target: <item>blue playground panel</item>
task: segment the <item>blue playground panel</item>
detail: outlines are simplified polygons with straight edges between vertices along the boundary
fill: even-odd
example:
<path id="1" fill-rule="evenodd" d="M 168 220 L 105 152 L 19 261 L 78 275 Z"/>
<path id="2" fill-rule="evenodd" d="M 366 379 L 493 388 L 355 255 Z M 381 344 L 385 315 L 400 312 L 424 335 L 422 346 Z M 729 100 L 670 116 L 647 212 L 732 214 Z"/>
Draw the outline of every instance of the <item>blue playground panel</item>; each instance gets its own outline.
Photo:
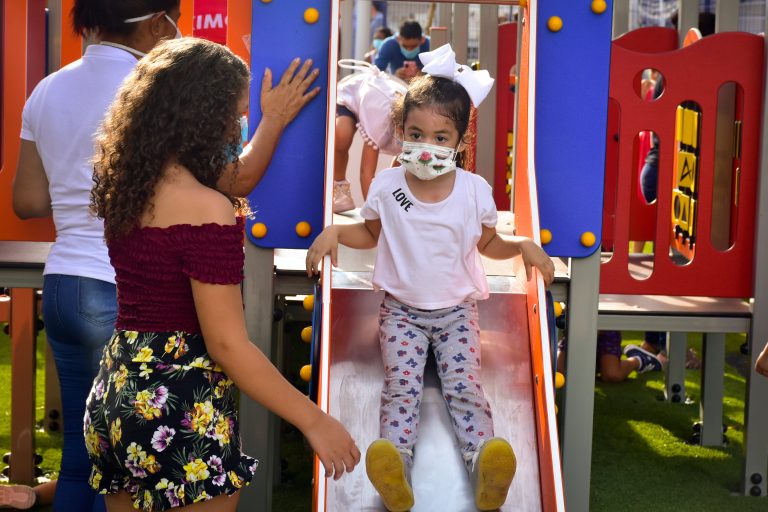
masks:
<path id="1" fill-rule="evenodd" d="M 586 257 L 598 249 L 601 240 L 610 58 L 612 26 L 612 0 L 607 0 L 604 13 L 595 13 L 591 7 L 598 2 L 565 0 L 538 2 L 535 128 L 535 159 L 541 229 L 552 231 L 552 241 L 543 247 L 549 255 L 564 257 Z M 580 239 L 583 232 L 593 232 L 596 242 L 592 247 L 582 246 Z M 554 33 L 548 27 L 548 22 L 553 15 L 562 19 L 562 28 Z"/>
<path id="2" fill-rule="evenodd" d="M 328 63 L 331 19 L 331 1 L 310 0 L 270 1 L 253 0 L 252 5 L 251 59 L 252 84 L 250 98 L 249 136 L 252 136 L 261 118 L 260 102 L 261 82 L 266 67 L 272 70 L 273 84 L 278 82 L 284 71 L 295 57 L 310 58 L 320 73 L 312 87 L 322 86 L 320 94 L 306 106 L 284 132 L 270 165 L 260 183 L 248 197 L 254 217 L 246 221 L 246 232 L 249 239 L 258 246 L 266 248 L 308 248 L 314 238 L 322 229 L 326 138 Z M 267 235 L 257 240 L 250 231 L 254 223 L 264 223 L 267 228 Z M 303 221 L 311 225 L 311 236 L 301 238 L 296 232 L 296 224 Z M 315 8 L 320 15 L 315 23 L 305 22 L 305 10 Z"/>

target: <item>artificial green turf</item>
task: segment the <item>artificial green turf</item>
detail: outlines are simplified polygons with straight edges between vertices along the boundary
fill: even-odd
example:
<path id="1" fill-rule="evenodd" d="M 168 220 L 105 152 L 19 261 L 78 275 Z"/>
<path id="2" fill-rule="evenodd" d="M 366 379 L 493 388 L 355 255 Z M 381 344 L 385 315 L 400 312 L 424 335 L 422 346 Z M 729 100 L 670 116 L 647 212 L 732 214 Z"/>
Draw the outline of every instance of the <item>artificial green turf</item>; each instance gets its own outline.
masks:
<path id="1" fill-rule="evenodd" d="M 724 423 L 728 426 L 727 437 L 729 442 L 726 447 L 708 448 L 688 444 L 694 422 L 699 418 L 700 370 L 689 370 L 686 374 L 686 393 L 694 402 L 689 404 L 672 404 L 663 401 L 663 373 L 640 374 L 632 374 L 628 380 L 619 384 L 597 383 L 595 398 L 591 498 L 592 511 L 746 511 L 768 511 L 768 499 L 734 496 L 740 485 L 743 445 L 743 413 L 745 380 L 731 364 L 726 364 L 724 410 Z M 744 342 L 744 335 L 728 335 L 727 340 L 728 358 L 747 358 L 739 354 L 739 345 Z M 642 333 L 624 333 L 624 342 L 641 343 Z M 701 354 L 701 335 L 691 335 L 688 342 Z"/>
<path id="2" fill-rule="evenodd" d="M 286 422 L 280 422 L 281 449 L 281 483 L 273 488 L 273 510 L 283 512 L 305 512 L 311 510 L 313 488 L 312 483 L 313 453 L 305 441 L 300 431 Z M 284 307 L 286 318 L 284 325 L 284 344 L 283 375 L 303 392 L 308 394 L 308 384 L 302 381 L 299 375 L 301 367 L 310 362 L 310 345 L 300 340 L 300 330 L 311 322 L 311 318 L 301 305 L 292 304 Z"/>
<path id="3" fill-rule="evenodd" d="M 599 512 L 712 511 L 768 511 L 768 499 L 731 496 L 740 486 L 743 442 L 743 407 L 745 379 L 728 363 L 725 378 L 724 421 L 728 426 L 729 445 L 724 448 L 705 448 L 687 444 L 693 422 L 698 419 L 700 370 L 687 371 L 686 392 L 694 401 L 691 405 L 662 402 L 663 374 L 631 375 L 626 382 L 619 384 L 596 383 L 591 494 L 591 510 Z M 273 509 L 283 512 L 307 512 L 311 506 L 311 455 L 301 435 L 290 426 L 283 426 L 281 435 L 282 483 L 274 488 Z M 10 345 L 8 337 L 0 333 L 0 389 L 7 391 L 0 393 L 0 454 L 9 451 L 10 408 Z M 61 434 L 47 434 L 39 428 L 36 440 L 38 452 L 44 456 L 41 466 L 46 476 L 55 477 L 60 462 Z M 308 356 L 308 346 L 295 341 L 303 324 L 287 325 L 286 340 L 292 348 L 286 351 L 286 373 L 293 380 Z M 744 358 L 737 352 L 745 337 L 733 335 L 727 338 L 728 360 Z M 42 421 L 44 389 L 43 373 L 38 371 L 37 388 L 38 420 Z M 642 333 L 624 333 L 624 342 L 640 342 Z M 41 337 L 38 342 L 38 369 L 44 367 L 43 344 Z M 690 336 L 691 344 L 701 353 L 700 336 Z M 51 510 L 44 507 L 36 510 Z"/>

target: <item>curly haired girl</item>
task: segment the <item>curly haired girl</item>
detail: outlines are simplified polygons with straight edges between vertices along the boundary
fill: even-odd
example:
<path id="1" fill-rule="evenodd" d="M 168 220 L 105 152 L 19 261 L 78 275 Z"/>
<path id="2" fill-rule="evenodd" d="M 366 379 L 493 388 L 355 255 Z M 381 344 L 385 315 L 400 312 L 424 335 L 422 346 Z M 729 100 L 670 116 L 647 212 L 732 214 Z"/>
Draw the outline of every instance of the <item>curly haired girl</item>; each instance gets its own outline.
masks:
<path id="1" fill-rule="evenodd" d="M 186 510 L 235 510 L 240 489 L 251 480 L 258 462 L 241 452 L 235 387 L 302 430 L 330 475 L 353 470 L 361 455 L 347 431 L 291 385 L 247 337 L 239 288 L 243 277 L 243 201 L 215 190 L 227 168 L 237 166 L 241 131 L 239 119 L 248 106 L 248 70 L 244 62 L 221 45 L 191 38 L 164 42 L 143 58 L 121 89 L 100 134 L 91 204 L 104 221 L 106 240 L 118 287 L 117 327 L 105 351 L 87 403 L 84 430 L 92 465 L 91 486 L 106 494 L 109 510 L 164 510 L 181 506 Z"/>

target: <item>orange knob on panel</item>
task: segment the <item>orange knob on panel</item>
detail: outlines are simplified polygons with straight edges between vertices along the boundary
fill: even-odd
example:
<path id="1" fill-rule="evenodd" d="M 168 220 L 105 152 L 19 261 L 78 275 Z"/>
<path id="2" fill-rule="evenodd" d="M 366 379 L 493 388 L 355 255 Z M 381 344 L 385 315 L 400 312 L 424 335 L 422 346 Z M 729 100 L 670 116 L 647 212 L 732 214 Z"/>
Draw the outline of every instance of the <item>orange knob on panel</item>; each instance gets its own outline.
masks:
<path id="1" fill-rule="evenodd" d="M 296 224 L 295 230 L 298 236 L 304 238 L 308 237 L 311 233 L 311 226 L 307 221 L 302 221 Z"/>
<path id="2" fill-rule="evenodd" d="M 548 29 L 553 32 L 557 32 L 561 30 L 563 26 L 563 20 L 558 16 L 553 16 L 548 19 L 547 24 Z"/>
<path id="3" fill-rule="evenodd" d="M 319 11 L 315 8 L 309 8 L 304 11 L 304 19 L 306 23 L 312 24 L 316 23 L 319 19 Z"/>
<path id="4" fill-rule="evenodd" d="M 607 9 L 607 5 L 605 0 L 593 0 L 591 6 L 592 11 L 596 14 L 600 14 L 604 13 Z"/>
<path id="5" fill-rule="evenodd" d="M 594 233 L 588 231 L 581 234 L 580 238 L 581 244 L 586 247 L 590 247 L 594 246 L 596 242 L 596 238 Z"/>
<path id="6" fill-rule="evenodd" d="M 251 232 L 254 237 L 259 239 L 265 237 L 268 231 L 266 225 L 263 223 L 255 223 L 251 228 Z"/>

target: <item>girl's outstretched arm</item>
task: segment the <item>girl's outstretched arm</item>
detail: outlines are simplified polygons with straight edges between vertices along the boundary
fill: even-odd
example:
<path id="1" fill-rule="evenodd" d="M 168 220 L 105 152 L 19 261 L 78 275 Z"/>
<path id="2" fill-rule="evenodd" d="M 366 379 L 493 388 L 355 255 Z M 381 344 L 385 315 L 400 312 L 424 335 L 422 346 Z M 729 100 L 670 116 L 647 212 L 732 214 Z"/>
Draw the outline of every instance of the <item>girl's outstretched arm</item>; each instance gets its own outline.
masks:
<path id="1" fill-rule="evenodd" d="M 240 390 L 257 402 L 300 429 L 307 438 L 326 470 L 326 475 L 339 479 L 345 471 L 352 471 L 360 459 L 360 453 L 349 433 L 336 419 L 324 413 L 306 396 L 285 379 L 264 354 L 250 341 L 246 332 L 239 285 L 217 285 L 191 280 L 196 309 L 208 352 Z"/>
<path id="2" fill-rule="evenodd" d="M 495 228 L 483 226 L 483 231 L 478 246 L 479 252 L 490 259 L 509 259 L 518 255 L 522 256 L 525 267 L 527 280 L 532 278 L 532 267 L 538 268 L 547 286 L 554 280 L 554 264 L 546 252 L 530 238 L 521 236 L 511 236 L 503 238 L 497 233 Z"/>
<path id="3" fill-rule="evenodd" d="M 326 470 L 326 475 L 340 478 L 344 471 L 351 471 L 360 460 L 360 453 L 349 433 L 337 420 L 323 412 L 300 391 L 287 381 L 264 354 L 250 341 L 245 326 L 240 284 L 210 284 L 190 278 L 191 287 L 198 319 L 208 352 L 240 390 L 268 409 L 300 429 L 307 438 Z M 208 201 L 204 221 L 227 225 L 235 224 L 231 203 L 221 195 L 217 201 Z"/>
<path id="4" fill-rule="evenodd" d="M 262 118 L 251 140 L 245 147 L 238 166 L 229 164 L 220 178 L 217 185 L 218 189 L 237 197 L 246 197 L 260 181 L 272 158 L 284 129 L 309 102 L 319 94 L 320 87 L 309 88 L 320 72 L 316 69 L 310 71 L 313 62 L 309 58 L 299 67 L 301 60 L 297 57 L 291 63 L 282 76 L 278 84 L 273 87 L 271 70 L 267 68 L 262 79 L 261 100 Z"/>
<path id="5" fill-rule="evenodd" d="M 333 225 L 329 226 L 317 237 L 308 250 L 306 260 L 306 267 L 308 276 L 319 273 L 320 263 L 325 255 L 330 254 L 332 266 L 337 266 L 337 256 L 339 244 L 356 249 L 370 249 L 376 247 L 381 227 L 381 220 L 367 220 L 363 223 Z"/>

